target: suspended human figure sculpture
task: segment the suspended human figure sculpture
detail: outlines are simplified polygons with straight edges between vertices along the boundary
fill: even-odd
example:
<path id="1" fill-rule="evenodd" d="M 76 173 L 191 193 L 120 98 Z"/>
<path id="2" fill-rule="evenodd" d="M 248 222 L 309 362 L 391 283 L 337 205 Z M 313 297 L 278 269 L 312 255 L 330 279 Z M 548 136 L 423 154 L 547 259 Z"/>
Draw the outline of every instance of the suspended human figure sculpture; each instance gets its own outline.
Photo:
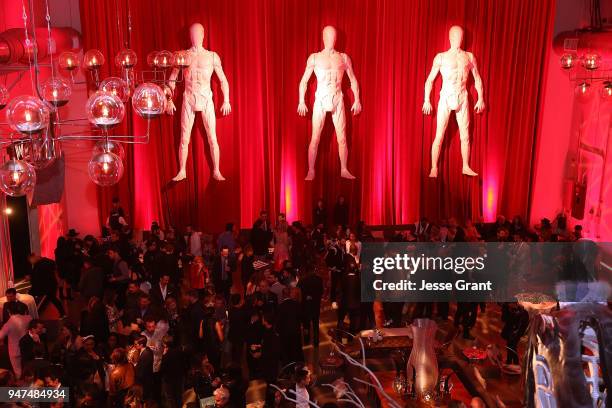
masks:
<path id="1" fill-rule="evenodd" d="M 204 27 L 197 22 L 190 27 L 190 35 L 192 46 L 188 51 L 191 56 L 191 64 L 183 70 L 185 85 L 181 115 L 181 136 L 179 152 L 179 162 L 180 168 L 178 173 L 172 181 L 180 181 L 186 178 L 186 165 L 188 154 L 188 149 L 196 112 L 201 112 L 204 125 L 211 151 L 213 167 L 213 179 L 218 180 L 225 180 L 220 171 L 219 167 L 220 155 L 216 132 L 216 120 L 211 87 L 210 83 L 213 72 L 217 74 L 221 85 L 224 101 L 221 107 L 221 114 L 228 115 L 231 111 L 229 95 L 229 84 L 223 71 L 220 58 L 216 52 L 207 50 L 203 47 L 204 33 Z M 169 86 L 174 91 L 179 68 L 175 68 L 170 75 Z M 174 103 L 169 103 L 168 114 L 173 114 L 175 110 Z"/>
<path id="2" fill-rule="evenodd" d="M 351 110 L 355 116 L 361 112 L 361 107 L 358 82 L 355 76 L 350 58 L 344 53 L 339 52 L 334 49 L 337 37 L 336 28 L 327 25 L 323 30 L 323 35 L 324 50 L 311 54 L 308 59 L 306 69 L 299 85 L 299 99 L 298 112 L 299 116 L 305 116 L 308 111 L 305 101 L 308 80 L 314 71 L 317 81 L 312 117 L 312 134 L 308 152 L 308 172 L 305 180 L 313 180 L 315 176 L 315 165 L 318 147 L 327 113 L 331 114 L 336 133 L 341 169 L 341 177 L 349 179 L 355 178 L 349 171 L 347 167 L 348 151 L 346 139 L 346 121 L 343 95 L 341 87 L 344 74 L 348 75 L 354 97 L 354 101 Z"/>
<path id="3" fill-rule="evenodd" d="M 478 95 L 478 99 L 474 107 L 476 113 L 482 113 L 485 107 L 482 82 L 477 67 L 476 60 L 472 54 L 461 49 L 463 37 L 463 29 L 458 26 L 452 26 L 449 31 L 450 49 L 435 56 L 432 69 L 425 83 L 425 96 L 422 110 L 425 115 L 432 113 L 432 106 L 430 98 L 433 83 L 439 71 L 442 77 L 442 85 L 437 110 L 437 124 L 436 133 L 431 152 L 432 165 L 429 177 L 438 177 L 438 160 L 441 146 L 448 123 L 451 111 L 455 111 L 461 141 L 462 173 L 469 176 L 477 176 L 477 173 L 472 170 L 469 165 L 469 126 L 470 122 L 467 83 L 470 70 L 474 78 L 474 83 Z"/>

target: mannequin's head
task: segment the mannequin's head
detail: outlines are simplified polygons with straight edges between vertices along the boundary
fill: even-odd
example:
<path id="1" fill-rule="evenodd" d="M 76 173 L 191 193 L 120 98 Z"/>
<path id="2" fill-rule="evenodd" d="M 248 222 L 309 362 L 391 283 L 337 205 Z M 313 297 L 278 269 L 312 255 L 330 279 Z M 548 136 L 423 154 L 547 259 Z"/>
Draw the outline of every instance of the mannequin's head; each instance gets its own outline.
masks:
<path id="1" fill-rule="evenodd" d="M 204 32 L 205 34 L 204 27 L 199 23 L 194 23 L 190 28 L 190 37 L 192 45 L 193 46 L 202 46 L 204 38 Z"/>
<path id="2" fill-rule="evenodd" d="M 326 26 L 323 30 L 322 34 L 324 46 L 327 49 L 333 49 L 335 45 L 337 37 L 337 33 L 335 28 L 332 26 Z"/>
<path id="3" fill-rule="evenodd" d="M 460 48 L 463 40 L 463 29 L 459 26 L 455 26 L 450 27 L 449 34 L 449 39 L 451 48 L 456 49 Z"/>

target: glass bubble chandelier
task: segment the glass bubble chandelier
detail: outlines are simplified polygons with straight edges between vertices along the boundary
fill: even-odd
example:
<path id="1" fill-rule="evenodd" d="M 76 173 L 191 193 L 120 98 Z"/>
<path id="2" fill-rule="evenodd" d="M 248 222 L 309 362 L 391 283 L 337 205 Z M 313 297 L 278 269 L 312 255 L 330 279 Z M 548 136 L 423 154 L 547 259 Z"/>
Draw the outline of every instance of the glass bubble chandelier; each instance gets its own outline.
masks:
<path id="1" fill-rule="evenodd" d="M 574 83 L 575 94 L 579 101 L 585 101 L 590 100 L 592 96 L 598 94 L 604 102 L 611 101 L 612 95 L 612 62 L 609 58 L 606 61 L 598 52 L 591 50 L 585 50 L 580 55 L 576 49 L 565 49 L 560 59 L 560 68 L 567 72 L 570 81 Z"/>
<path id="2" fill-rule="evenodd" d="M 116 184 L 124 174 L 125 145 L 148 143 L 151 126 L 147 123 L 145 134 L 125 134 L 121 125 L 129 111 L 133 111 L 135 120 L 157 120 L 166 113 L 167 104 L 173 93 L 170 83 L 171 72 L 173 83 L 182 82 L 183 70 L 191 65 L 191 52 L 184 50 L 175 52 L 164 50 L 150 52 L 145 59 L 147 68 L 139 70 L 139 55 L 130 47 L 131 21 L 128 3 L 127 17 L 128 31 L 118 33 L 123 45 L 114 55 L 104 55 L 99 49 L 57 49 L 51 35 L 51 19 L 47 2 L 43 6 L 46 12 L 47 38 L 36 38 L 42 31 L 37 30 L 32 15 L 35 4 L 34 0 L 25 0 L 23 16 L 25 57 L 19 60 L 22 65 L 12 65 L 11 69 L 31 73 L 32 91 L 26 95 L 11 95 L 11 90 L 15 83 L 7 85 L 8 81 L 3 81 L 0 90 L 0 119 L 0 136 L 0 189 L 6 194 L 15 196 L 30 193 L 36 184 L 36 170 L 45 169 L 62 155 L 62 143 L 85 140 L 94 142 L 87 172 L 93 182 L 104 187 Z M 74 118 L 75 107 L 70 108 L 70 119 L 64 119 L 64 106 L 70 106 L 72 96 L 79 88 L 88 90 L 88 97 L 78 117 Z M 48 45 L 44 64 L 39 61 L 39 48 L 44 44 Z M 103 76 L 105 66 L 109 75 Z"/>

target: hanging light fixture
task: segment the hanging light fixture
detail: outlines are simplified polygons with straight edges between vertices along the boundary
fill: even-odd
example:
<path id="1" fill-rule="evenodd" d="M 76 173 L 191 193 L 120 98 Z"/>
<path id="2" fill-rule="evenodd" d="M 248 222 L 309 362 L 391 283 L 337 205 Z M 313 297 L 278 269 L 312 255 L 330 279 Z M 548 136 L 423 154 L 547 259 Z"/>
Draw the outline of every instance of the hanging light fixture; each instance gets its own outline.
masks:
<path id="1" fill-rule="evenodd" d="M 561 64 L 561 68 L 568 70 L 574 67 L 577 58 L 576 54 L 570 53 L 566 53 L 561 56 L 560 60 Z"/>
<path id="2" fill-rule="evenodd" d="M 36 97 L 27 95 L 23 95 L 14 99 L 8 104 L 6 113 L 7 121 L 12 129 L 21 133 L 30 135 L 40 132 L 47 127 L 49 120 L 49 109 L 45 103 Z"/>
<path id="3" fill-rule="evenodd" d="M 583 60 L 582 62 L 585 69 L 590 70 L 595 70 L 599 68 L 600 64 L 600 56 L 594 53 L 584 54 Z"/>
<path id="4" fill-rule="evenodd" d="M 42 95 L 45 100 L 49 103 L 56 107 L 60 107 L 66 105 L 68 102 L 72 92 L 70 84 L 65 79 L 57 77 L 55 78 L 51 77 L 43 84 L 42 89 Z"/>
<path id="5" fill-rule="evenodd" d="M 59 56 L 58 63 L 59 67 L 65 70 L 69 71 L 73 71 L 78 68 L 80 63 L 78 54 L 74 52 L 70 51 L 64 51 Z"/>
<path id="6" fill-rule="evenodd" d="M 612 81 L 608 80 L 603 82 L 603 86 L 601 90 L 601 96 L 604 101 L 612 101 Z"/>
<path id="7" fill-rule="evenodd" d="M 155 59 L 156 64 L 155 66 L 161 69 L 166 69 L 173 66 L 173 55 L 174 54 L 169 51 L 165 50 L 158 52 Z"/>
<path id="8" fill-rule="evenodd" d="M 575 95 L 579 98 L 577 99 L 584 101 L 588 100 L 591 94 L 591 84 L 585 80 L 576 85 L 575 91 Z"/>
<path id="9" fill-rule="evenodd" d="M 152 67 L 152 68 L 157 66 L 157 59 L 158 51 L 153 51 L 148 54 L 146 59 L 147 63 L 148 66 Z"/>
<path id="10" fill-rule="evenodd" d="M 133 50 L 125 48 L 118 52 L 115 58 L 115 63 L 117 67 L 124 69 L 130 69 L 134 67 L 137 63 L 137 55 Z"/>
<path id="11" fill-rule="evenodd" d="M 174 66 L 180 69 L 186 68 L 190 66 L 191 62 L 191 53 L 185 50 L 175 51 L 173 58 Z"/>
<path id="12" fill-rule="evenodd" d="M 94 146 L 92 155 L 95 156 L 104 153 L 109 152 L 117 155 L 120 159 L 125 160 L 125 150 L 121 143 L 109 140 L 104 140 L 96 143 L 96 145 Z"/>
<path id="13" fill-rule="evenodd" d="M 89 176 L 94 183 L 100 186 L 105 187 L 111 186 L 117 183 L 122 177 L 124 170 L 124 166 L 120 157 L 110 152 L 103 152 L 92 156 L 88 166 L 88 170 Z"/>
<path id="14" fill-rule="evenodd" d="M 137 87 L 132 98 L 132 105 L 136 113 L 140 116 L 146 119 L 154 118 L 160 116 L 166 110 L 166 96 L 161 87 L 153 83 L 143 83 Z"/>
<path id="15" fill-rule="evenodd" d="M 33 167 L 25 161 L 12 159 L 7 161 L 0 166 L 0 189 L 6 194 L 13 197 L 17 197 L 22 196 L 32 191 L 36 183 L 36 173 Z"/>
<path id="16" fill-rule="evenodd" d="M 104 55 L 100 51 L 96 49 L 92 49 L 84 53 L 83 59 L 83 66 L 88 70 L 92 71 L 97 70 L 101 68 L 105 61 Z"/>
<path id="17" fill-rule="evenodd" d="M 100 83 L 99 90 L 105 92 L 110 93 L 117 96 L 122 102 L 126 103 L 129 99 L 131 91 L 126 81 L 121 78 L 117 77 L 110 77 L 105 79 Z"/>
<path id="18" fill-rule="evenodd" d="M 107 130 L 119 124 L 123 119 L 125 115 L 125 108 L 123 103 L 117 95 L 102 91 L 97 91 L 89 98 L 86 104 L 86 109 L 88 120 L 94 125 L 102 129 Z"/>

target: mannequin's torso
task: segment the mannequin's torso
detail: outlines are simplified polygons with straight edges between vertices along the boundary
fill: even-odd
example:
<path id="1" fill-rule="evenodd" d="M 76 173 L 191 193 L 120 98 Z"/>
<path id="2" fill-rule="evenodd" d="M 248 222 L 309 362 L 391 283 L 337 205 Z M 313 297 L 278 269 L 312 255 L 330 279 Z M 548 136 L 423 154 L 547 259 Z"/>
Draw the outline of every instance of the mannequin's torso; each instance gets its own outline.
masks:
<path id="1" fill-rule="evenodd" d="M 185 96 L 190 97 L 195 97 L 195 110 L 198 111 L 203 109 L 199 102 L 200 97 L 208 98 L 212 97 L 211 82 L 211 78 L 214 71 L 214 67 L 216 55 L 214 52 L 201 48 L 192 47 L 188 50 L 192 56 L 192 61 L 190 66 L 184 69 L 185 92 Z"/>
<path id="2" fill-rule="evenodd" d="M 320 52 L 312 54 L 314 65 L 314 72 L 317 79 L 317 87 L 315 95 L 315 101 L 322 103 L 325 111 L 331 111 L 337 105 L 338 100 L 342 98 L 342 92 L 341 88 L 344 75 L 346 71 L 346 55 L 334 50 L 328 51 L 324 50 Z"/>
<path id="3" fill-rule="evenodd" d="M 472 65 L 472 59 L 471 54 L 460 49 L 454 50 L 452 49 L 445 52 L 438 54 L 440 65 L 440 74 L 442 77 L 442 87 L 440 93 L 440 97 L 459 96 L 467 91 L 467 82 Z"/>

